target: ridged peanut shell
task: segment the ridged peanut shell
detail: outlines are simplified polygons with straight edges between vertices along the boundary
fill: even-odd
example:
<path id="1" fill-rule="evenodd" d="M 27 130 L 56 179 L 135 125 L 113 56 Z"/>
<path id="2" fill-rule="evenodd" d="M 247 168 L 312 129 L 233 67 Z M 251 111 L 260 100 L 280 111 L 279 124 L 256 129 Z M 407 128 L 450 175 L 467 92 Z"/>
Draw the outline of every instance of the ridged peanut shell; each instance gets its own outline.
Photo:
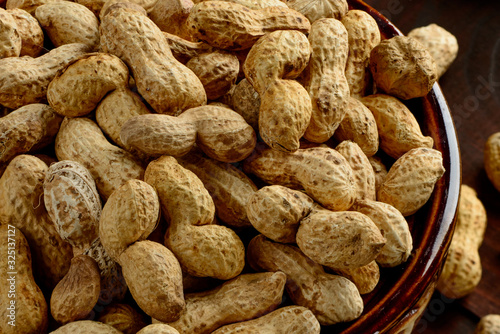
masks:
<path id="1" fill-rule="evenodd" d="M 191 37 L 187 30 L 186 23 L 187 18 L 191 11 L 194 4 L 192 0 L 158 0 L 154 2 L 150 0 L 153 5 L 147 10 L 148 16 L 161 30 L 190 40 Z"/>
<path id="2" fill-rule="evenodd" d="M 333 269 L 333 271 L 344 277 L 345 277 L 355 284 L 360 294 L 367 294 L 372 292 L 376 287 L 380 279 L 380 270 L 379 266 L 376 261 L 373 261 L 368 264 L 357 268 L 349 269 Z"/>
<path id="3" fill-rule="evenodd" d="M 54 331 L 50 332 L 50 334 L 121 334 L 121 332 L 109 325 L 104 324 L 100 322 L 89 320 L 81 320 L 72 322 L 60 327 Z"/>
<path id="4" fill-rule="evenodd" d="M 260 96 L 246 78 L 245 78 L 236 85 L 234 90 L 231 95 L 231 104 L 233 109 L 242 116 L 249 125 L 257 131 L 258 129 L 259 115 L 260 105 L 261 101 Z"/>
<path id="5" fill-rule="evenodd" d="M 179 332 L 174 328 L 166 324 L 152 324 L 142 328 L 139 332 L 138 330 L 137 334 L 179 334 Z"/>
<path id="6" fill-rule="evenodd" d="M 22 42 L 20 54 L 21 57 L 24 56 L 38 57 L 44 50 L 43 43 L 44 45 L 44 35 L 39 23 L 31 14 L 24 10 L 19 8 L 15 8 L 7 10 L 13 17 L 16 22 L 18 32 L 21 38 Z"/>
<path id="7" fill-rule="evenodd" d="M 489 179 L 495 188 L 500 192 L 500 132 L 493 134 L 489 136 L 486 142 L 484 149 L 484 167 L 487 175 Z"/>
<path id="8" fill-rule="evenodd" d="M 145 313 L 154 318 L 165 322 L 174 321 L 178 319 L 185 306 L 184 296 L 182 288 L 182 272 L 179 263 L 172 252 L 163 245 L 147 240 L 143 240 L 135 243 L 126 249 L 120 256 L 119 262 L 122 267 L 124 277 L 131 293 L 138 305 Z"/>
<path id="9" fill-rule="evenodd" d="M 386 177 L 388 172 L 387 168 L 381 158 L 377 156 L 370 156 L 369 158 L 370 164 L 371 164 L 375 174 L 375 181 L 376 191 L 378 192 Z"/>
<path id="10" fill-rule="evenodd" d="M 433 149 L 425 148 L 417 148 L 409 151 L 397 160 L 390 169 L 386 177 L 384 182 L 377 193 L 377 200 L 391 205 L 400 211 L 405 217 L 415 213 L 419 209 L 426 203 L 432 194 L 435 184 L 444 174 L 443 160 L 441 152 Z"/>
<path id="11" fill-rule="evenodd" d="M 490 314 L 481 318 L 481 319 L 478 324 L 474 333 L 475 334 L 492 334 L 499 333 L 500 331 L 500 315 L 496 314 Z"/>
<path id="12" fill-rule="evenodd" d="M 24 10 L 34 16 L 35 14 L 36 8 L 37 8 L 42 5 L 47 3 L 54 2 L 67 1 L 65 0 L 7 0 L 6 3 L 6 8 L 9 9 L 19 8 Z"/>
<path id="13" fill-rule="evenodd" d="M 305 0 L 287 0 L 283 2 L 286 2 L 287 6 L 301 13 L 308 18 L 311 23 L 313 23 L 319 19 L 324 18 L 334 18 L 340 20 L 348 11 L 348 4 L 346 0 L 321 0 L 317 1 Z"/>
<path id="14" fill-rule="evenodd" d="M 185 64 L 192 58 L 197 57 L 203 54 L 207 53 L 211 53 L 216 49 L 204 42 L 193 42 L 180 37 L 176 35 L 165 32 L 163 34 L 167 41 L 171 51 L 174 57 L 181 63 Z"/>
<path id="15" fill-rule="evenodd" d="M 144 316 L 137 311 L 131 306 L 127 304 L 113 304 L 106 307 L 97 319 L 97 321 L 110 325 L 117 329 L 125 334 L 134 334 L 138 332 L 143 328 L 146 327 L 146 320 Z"/>
<path id="16" fill-rule="evenodd" d="M 319 322 L 311 311 L 304 307 L 298 306 L 286 306 L 256 319 L 229 325 L 224 326 L 213 332 L 213 334 L 247 334 L 259 332 L 262 333 L 262 332 L 278 334 L 319 334 L 321 328 Z"/>
<path id="17" fill-rule="evenodd" d="M 457 213 L 457 221 L 454 236 L 465 236 L 470 239 L 479 247 L 482 244 L 487 225 L 487 215 L 485 207 L 477 195 L 477 192 L 469 186 L 463 184 L 461 185 L 459 207 Z"/>
<path id="18" fill-rule="evenodd" d="M 4 9 L 0 7 L 0 59 L 8 57 L 19 57 L 21 52 L 22 44 L 22 39 L 19 32 L 17 28 L 17 23 L 13 16 L 9 12 Z"/>

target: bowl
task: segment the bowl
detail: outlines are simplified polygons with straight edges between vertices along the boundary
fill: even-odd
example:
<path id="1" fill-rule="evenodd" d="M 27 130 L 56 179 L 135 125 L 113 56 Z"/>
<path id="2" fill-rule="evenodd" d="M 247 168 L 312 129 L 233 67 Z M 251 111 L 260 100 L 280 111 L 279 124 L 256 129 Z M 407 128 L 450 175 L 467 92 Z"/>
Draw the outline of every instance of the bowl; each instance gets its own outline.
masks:
<path id="1" fill-rule="evenodd" d="M 440 271 L 444 262 L 453 233 L 461 183 L 461 173 L 460 156 L 457 138 L 452 118 L 444 96 L 437 82 L 426 97 L 410 100 L 405 102 L 418 120 L 424 134 L 434 138 L 434 148 L 442 152 L 444 165 L 446 172 L 436 185 L 433 194 L 427 203 L 414 215 L 407 217 L 413 239 L 414 248 L 407 262 L 395 268 L 382 268 L 380 281 L 376 289 L 371 293 L 363 296 L 365 306 L 363 314 L 353 322 L 323 328 L 322 333 L 364 334 L 373 333 L 411 333 L 413 327 L 425 309 L 433 294 Z M 387 19 L 376 10 L 360 0 L 348 0 L 349 8 L 363 10 L 370 14 L 377 22 L 383 39 L 403 34 Z"/>

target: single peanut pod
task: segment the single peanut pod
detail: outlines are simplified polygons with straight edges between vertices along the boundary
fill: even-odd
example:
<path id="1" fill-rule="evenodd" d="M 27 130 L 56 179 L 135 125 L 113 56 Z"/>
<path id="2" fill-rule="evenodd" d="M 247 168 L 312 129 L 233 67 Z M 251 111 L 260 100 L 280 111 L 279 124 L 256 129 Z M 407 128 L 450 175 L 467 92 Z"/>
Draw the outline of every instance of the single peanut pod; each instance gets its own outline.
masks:
<path id="1" fill-rule="evenodd" d="M 371 293 L 375 289 L 378 284 L 380 277 L 380 270 L 379 266 L 376 261 L 373 261 L 368 264 L 357 268 L 347 269 L 337 269 L 331 268 L 331 270 L 344 277 L 345 277 L 355 284 L 358 290 L 361 295 Z"/>
<path id="2" fill-rule="evenodd" d="M 191 275 L 203 277 L 212 277 L 220 279 L 230 279 L 236 276 L 244 269 L 244 246 L 238 236 L 229 228 L 215 224 L 214 217 L 215 208 L 212 199 L 200 180 L 195 174 L 178 164 L 174 157 L 163 156 L 148 165 L 145 176 L 145 181 L 157 189 L 163 214 L 170 224 L 165 237 L 165 245 L 171 249 L 177 257 L 184 271 Z"/>
<path id="3" fill-rule="evenodd" d="M 364 153 L 369 157 L 373 156 L 378 151 L 379 145 L 379 135 L 376 122 L 372 112 L 362 103 L 358 100 L 352 97 L 349 97 L 347 103 L 346 112 L 344 117 L 334 133 L 334 138 L 339 141 L 349 140 L 357 143 Z"/>
<path id="4" fill-rule="evenodd" d="M 18 8 L 15 8 L 7 10 L 12 16 L 16 22 L 18 32 L 21 38 L 22 42 L 20 53 L 20 56 L 25 56 L 38 57 L 44 50 L 43 44 L 44 42 L 44 35 L 39 23 L 31 14 L 24 10 Z"/>
<path id="5" fill-rule="evenodd" d="M 25 105 L 33 103 L 39 103 L 46 100 L 47 88 L 49 84 L 58 72 L 67 66 L 68 64 L 81 57 L 91 49 L 85 44 L 69 44 L 53 49 L 46 54 L 35 58 L 27 56 L 24 57 L 0 59 L 0 73 L 5 74 L 0 77 L 0 104 L 11 109 L 16 109 Z"/>
<path id="6" fill-rule="evenodd" d="M 65 160 L 55 163 L 50 166 L 46 173 L 43 185 L 45 206 L 49 215 L 62 239 L 67 242 L 80 251 L 87 250 L 98 236 L 98 226 L 102 208 L 101 200 L 98 193 L 94 179 L 88 170 L 82 165 L 74 161 Z"/>
<path id="7" fill-rule="evenodd" d="M 214 202 L 217 217 L 228 225 L 237 227 L 250 226 L 250 222 L 247 216 L 246 206 L 251 196 L 256 192 L 258 188 L 249 177 L 236 167 L 228 163 L 219 162 L 215 160 L 203 157 L 201 154 L 191 153 L 178 159 L 179 164 L 196 174 L 200 179 L 210 194 Z"/>
<path id="8" fill-rule="evenodd" d="M 98 300 L 100 292 L 100 281 L 101 279 L 99 269 L 96 262 L 91 257 L 84 255 L 78 255 L 73 258 L 68 272 L 60 282 L 56 286 L 52 292 L 50 300 L 50 306 L 51 314 L 58 323 L 64 324 L 78 320 L 85 319 L 91 312 Z"/>
<path id="9" fill-rule="evenodd" d="M 156 4 L 157 0 L 130 0 L 132 1 L 124 0 L 106 0 L 103 4 L 98 16 L 101 22 L 104 17 L 111 11 L 115 8 L 120 7 L 127 7 L 139 11 L 144 15 L 148 15 L 148 14 Z"/>
<path id="10" fill-rule="evenodd" d="M 187 109 L 206 104 L 206 95 L 202 83 L 190 69 L 180 63 L 173 57 L 167 42 L 161 31 L 148 17 L 137 11 L 126 8 L 116 8 L 103 17 L 101 24 L 101 51 L 111 53 L 121 58 L 130 68 L 135 79 L 138 91 L 156 112 L 175 116 Z"/>
<path id="11" fill-rule="evenodd" d="M 277 185 L 272 185 L 260 189 L 256 192 L 250 198 L 246 206 L 246 212 L 251 223 L 254 228 L 268 238 L 277 242 L 286 243 L 295 243 L 297 231 L 301 220 L 311 212 L 314 201 L 308 196 L 302 192 Z"/>
<path id="12" fill-rule="evenodd" d="M 107 324 L 112 326 L 121 332 L 125 334 L 134 334 L 138 332 L 146 326 L 146 320 L 144 316 L 138 312 L 131 306 L 127 304 L 111 304 L 104 309 L 102 313 L 99 314 L 97 321 Z"/>
<path id="13" fill-rule="evenodd" d="M 495 188 L 500 192 L 500 132 L 493 134 L 489 136 L 486 142 L 484 149 L 484 166 L 487 176 Z"/>
<path id="14" fill-rule="evenodd" d="M 20 154 L 26 153 L 40 149 L 53 142 L 63 119 L 50 107 L 44 104 L 30 104 L 11 112 L 0 119 L 0 175 L 12 158 Z"/>
<path id="15" fill-rule="evenodd" d="M 356 184 L 357 192 L 356 198 L 359 199 L 376 200 L 375 174 L 368 158 L 357 144 L 351 141 L 343 141 L 335 148 L 348 162 L 352 169 Z"/>
<path id="16" fill-rule="evenodd" d="M 3 224 L 3 218 L 0 226 L 0 236 L 2 240 L 0 244 L 0 251 L 5 255 L 0 258 L 0 292 L 3 297 L 0 300 L 0 315 L 3 319 L 0 323 L 0 331 L 4 334 L 26 334 L 33 333 L 39 334 L 46 333 L 48 324 L 48 309 L 46 301 L 43 294 L 34 279 L 32 269 L 31 252 L 27 241 L 21 231 L 8 223 Z"/>
<path id="17" fill-rule="evenodd" d="M 380 157 L 376 156 L 370 156 L 369 159 L 370 164 L 371 164 L 375 174 L 375 185 L 377 194 L 386 177 L 388 172 L 387 168 Z"/>
<path id="18" fill-rule="evenodd" d="M 77 3 L 65 1 L 59 2 L 51 2 L 38 7 L 35 12 L 35 16 L 44 30 L 46 31 L 53 44 L 57 47 L 65 44 L 78 43 L 82 43 L 89 46 L 93 50 L 97 49 L 99 45 L 99 22 L 95 15 L 89 9 L 82 5 Z"/>
<path id="19" fill-rule="evenodd" d="M 427 95 L 438 78 L 437 65 L 426 47 L 416 40 L 410 37 L 402 36 L 396 36 L 383 41 L 373 48 L 370 54 L 370 69 L 377 88 L 393 96 L 406 100 Z"/>
<path id="20" fill-rule="evenodd" d="M 143 179 L 144 169 L 132 155 L 124 150 L 109 143 L 97 125 L 89 119 L 85 118 L 65 118 L 56 139 L 55 148 L 56 154 L 59 160 L 73 160 L 80 163 L 89 170 L 96 182 L 97 188 L 102 197 L 106 200 L 116 188 L 117 189 L 129 179 Z"/>
<path id="21" fill-rule="evenodd" d="M 409 151 L 398 159 L 389 170 L 384 182 L 377 193 L 377 201 L 384 202 L 390 204 L 400 211 L 405 217 L 413 214 L 425 204 L 432 194 L 435 184 L 444 174 L 443 160 L 441 152 L 433 149 L 425 148 L 417 148 Z"/>
<path id="22" fill-rule="evenodd" d="M 237 57 L 233 54 L 220 51 L 213 51 L 215 52 L 201 54 L 190 59 L 186 64 L 198 77 L 202 83 L 209 100 L 215 100 L 227 93 L 231 87 L 236 81 L 239 71 L 240 64 Z"/>
<path id="23" fill-rule="evenodd" d="M 140 308 L 147 314 L 152 317 L 161 321 L 167 322 L 174 321 L 178 319 L 185 306 L 184 296 L 182 288 L 182 272 L 179 263 L 172 252 L 163 245 L 147 240 L 136 242 L 126 249 L 120 256 L 119 262 L 122 267 L 124 277 L 131 293 Z"/>
<path id="24" fill-rule="evenodd" d="M 307 140 L 318 143 L 326 142 L 333 134 L 346 114 L 347 104 L 349 96 L 349 88 L 345 73 L 346 64 L 348 57 L 348 35 L 346 30 L 339 20 L 331 18 L 317 20 L 312 24 L 309 36 L 312 52 L 308 66 L 304 71 L 304 86 L 311 97 L 313 107 L 310 122 L 304 135 Z"/>
<path id="25" fill-rule="evenodd" d="M 106 251 L 113 260 L 117 261 L 122 253 L 132 244 L 137 241 L 144 240 L 150 235 L 155 228 L 160 217 L 160 206 L 158 196 L 154 188 L 145 182 L 138 180 L 128 180 L 119 188 L 113 192 L 104 206 L 99 224 L 99 235 L 102 243 Z"/>
<path id="26" fill-rule="evenodd" d="M 376 259 L 380 253 L 386 242 L 386 240 L 372 220 L 367 216 L 358 212 L 349 211 L 339 212 L 334 212 L 321 208 L 317 208 L 302 220 L 296 236 L 297 244 L 301 250 L 307 256 L 317 263 L 333 268 L 350 269 L 364 266 Z"/>
<path id="27" fill-rule="evenodd" d="M 231 101 L 231 105 L 234 110 L 242 116 L 249 125 L 257 131 L 259 124 L 259 113 L 261 101 L 260 96 L 246 78 L 244 78 L 236 85 L 230 97 Z"/>
<path id="28" fill-rule="evenodd" d="M 280 1 L 281 0 L 222 0 L 228 2 L 235 3 L 248 7 L 248 8 L 256 10 L 261 9 L 268 7 L 281 7 L 288 8 L 288 7 L 285 3 Z M 193 2 L 198 3 L 204 1 L 196 0 Z"/>
<path id="29" fill-rule="evenodd" d="M 500 315 L 494 314 L 490 314 L 481 318 L 481 319 L 478 324 L 474 333 L 475 334 L 492 334 L 499 333 L 500 331 Z"/>
<path id="30" fill-rule="evenodd" d="M 166 324 L 152 324 L 142 328 L 139 332 L 138 330 L 137 334 L 179 334 L 179 332 L 174 328 Z"/>
<path id="31" fill-rule="evenodd" d="M 119 88 L 125 88 L 128 84 L 128 79 L 129 75 L 127 66 L 116 56 L 103 53 L 91 54 L 77 61 L 58 73 L 48 86 L 47 94 L 47 98 L 50 105 L 58 114 L 68 117 L 78 117 L 86 115 L 93 111 L 97 106 L 103 97 L 109 92 Z"/>
<path id="32" fill-rule="evenodd" d="M 0 221 L 4 224 L 10 224 L 21 230 L 27 239 L 32 251 L 34 271 L 38 282 L 44 288 L 52 289 L 64 276 L 68 271 L 73 253 L 70 245 L 62 240 L 48 214 L 43 201 L 43 184 L 48 167 L 44 162 L 37 158 L 29 155 L 17 155 L 10 163 L 0 179 Z"/>
<path id="33" fill-rule="evenodd" d="M 350 10 L 342 19 L 342 23 L 345 27 L 348 33 L 349 55 L 345 69 L 345 73 L 349 86 L 351 96 L 358 98 L 365 96 L 368 92 L 371 84 L 371 76 L 369 68 L 370 60 L 370 54 L 373 48 L 380 43 L 381 37 L 378 25 L 374 18 L 366 12 L 361 10 Z"/>
<path id="34" fill-rule="evenodd" d="M 330 325 L 341 322 L 345 322 L 353 320 L 359 316 L 363 310 L 363 302 L 355 285 L 346 278 L 325 273 L 323 268 L 303 254 L 297 247 L 268 241 L 263 235 L 257 235 L 250 243 L 248 247 L 248 257 L 250 265 L 256 270 L 277 271 L 283 271 L 287 277 L 286 289 L 290 297 L 295 304 L 306 307 L 311 310 L 322 325 Z"/>
<path id="35" fill-rule="evenodd" d="M 54 331 L 50 332 L 50 334 L 87 334 L 91 333 L 108 334 L 121 334 L 121 332 L 109 325 L 100 322 L 89 320 L 80 320 L 78 321 L 71 322 L 65 325 L 60 327 Z"/>
<path id="36" fill-rule="evenodd" d="M 366 215 L 371 219 L 380 230 L 386 241 L 386 243 L 375 260 L 383 267 L 394 267 L 406 261 L 410 255 L 413 247 L 412 237 L 407 222 L 401 213 L 395 208 L 388 204 L 369 200 L 357 200 L 351 209 Z"/>
<path id="37" fill-rule="evenodd" d="M 278 30 L 296 30 L 301 32 L 308 33 L 310 29 L 310 24 L 308 19 L 297 11 L 282 7 L 268 7 L 258 10 L 254 10 L 239 4 L 222 1 L 204 1 L 197 4 L 192 8 L 187 20 L 186 25 L 189 33 L 195 38 L 204 41 L 213 46 L 234 51 L 248 49 L 261 37 L 268 33 Z"/>
<path id="38" fill-rule="evenodd" d="M 0 58 L 13 57 L 19 57 L 21 52 L 22 44 L 22 39 L 17 27 L 17 23 L 13 16 L 9 12 L 2 8 L 0 8 Z"/>
<path id="39" fill-rule="evenodd" d="M 345 158 L 336 151 L 330 148 L 321 147 L 305 149 L 300 149 L 294 153 L 286 153 L 266 148 L 258 148 L 243 164 L 244 171 L 255 175 L 269 184 L 276 184 L 295 189 L 304 189 L 307 194 L 326 208 L 339 211 L 346 210 L 353 204 L 356 194 L 356 187 L 352 169 Z"/>
<path id="40" fill-rule="evenodd" d="M 317 1 L 311 0 L 281 0 L 285 3 L 291 8 L 298 11 L 308 18 L 311 23 L 323 18 L 334 18 L 340 20 L 348 11 L 348 4 L 346 0 L 321 0 Z"/>
<path id="41" fill-rule="evenodd" d="M 362 98 L 361 102 L 370 109 L 374 116 L 377 126 L 380 139 L 380 148 L 393 158 L 397 159 L 410 150 L 419 147 L 423 147 L 432 148 L 434 142 L 431 137 L 423 135 L 419 125 L 415 117 L 411 112 L 404 104 L 394 97 L 382 94 L 377 94 Z"/>
<path id="42" fill-rule="evenodd" d="M 47 3 L 61 1 L 66 1 L 64 0 L 7 0 L 6 3 L 6 9 L 12 9 L 17 8 L 22 9 L 26 11 L 30 14 L 34 16 L 35 14 L 36 8 L 42 5 Z"/>
<path id="43" fill-rule="evenodd" d="M 193 1 L 189 0 L 156 0 L 152 8 L 148 10 L 148 16 L 161 30 L 178 36 L 182 38 L 190 40 L 191 37 L 187 30 L 186 21 L 194 5 Z"/>
<path id="44" fill-rule="evenodd" d="M 249 320 L 273 311 L 281 302 L 287 275 L 281 272 L 267 273 L 245 274 L 231 280 L 212 290 L 198 293 L 187 294 L 185 297 L 186 301 L 186 307 L 178 321 L 167 323 L 183 334 L 208 334 L 220 327 L 229 324 Z"/>
<path id="45" fill-rule="evenodd" d="M 485 207 L 477 195 L 477 192 L 469 186 L 463 184 L 461 185 L 459 206 L 457 213 L 457 221 L 454 235 L 459 236 L 466 236 L 474 242 L 478 247 L 482 244 L 487 225 L 487 215 Z"/>
<path id="46" fill-rule="evenodd" d="M 279 309 L 253 320 L 246 321 L 234 324 L 224 326 L 213 332 L 213 334 L 249 334 L 258 332 L 262 333 L 263 332 L 271 334 L 319 334 L 321 328 L 319 323 L 312 312 L 305 307 L 297 306 L 288 306 Z"/>
<path id="47" fill-rule="evenodd" d="M 455 59 L 457 55 L 459 47 L 456 37 L 445 29 L 436 24 L 432 23 L 427 26 L 416 28 L 410 31 L 407 36 L 416 39 L 426 47 L 435 61 L 436 61 L 438 78 L 444 74 Z"/>

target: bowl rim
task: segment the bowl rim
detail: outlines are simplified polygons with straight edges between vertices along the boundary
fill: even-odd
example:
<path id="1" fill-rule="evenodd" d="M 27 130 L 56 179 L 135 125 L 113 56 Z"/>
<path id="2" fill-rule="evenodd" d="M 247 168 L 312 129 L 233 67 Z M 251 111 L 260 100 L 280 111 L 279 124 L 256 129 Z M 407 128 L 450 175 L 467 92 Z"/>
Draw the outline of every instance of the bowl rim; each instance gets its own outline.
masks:
<path id="1" fill-rule="evenodd" d="M 434 284 L 442 268 L 453 235 L 460 192 L 461 178 L 461 164 L 459 146 L 456 131 L 447 102 L 437 81 L 428 95 L 420 99 L 427 123 L 429 134 L 434 140 L 435 148 L 443 153 L 443 162 L 446 172 L 436 185 L 430 201 L 426 205 L 427 209 L 424 216 L 426 224 L 431 218 L 431 224 L 424 229 L 420 248 L 415 247 L 400 277 L 383 298 L 378 300 L 373 308 L 364 311 L 362 315 L 340 333 L 346 334 L 351 333 L 382 333 L 388 331 L 402 321 L 425 293 L 429 285 Z M 365 11 L 375 19 L 382 34 L 387 38 L 403 34 L 397 27 L 379 12 L 361 0 L 347 0 L 350 9 L 357 9 Z"/>

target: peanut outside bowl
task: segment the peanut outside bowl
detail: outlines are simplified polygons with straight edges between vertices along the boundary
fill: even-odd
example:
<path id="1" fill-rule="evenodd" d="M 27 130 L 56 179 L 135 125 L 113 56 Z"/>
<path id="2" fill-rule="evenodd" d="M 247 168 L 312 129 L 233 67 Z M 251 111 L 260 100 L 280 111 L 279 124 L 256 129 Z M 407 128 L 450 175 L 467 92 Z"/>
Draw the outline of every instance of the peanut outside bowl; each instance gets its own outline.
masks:
<path id="1" fill-rule="evenodd" d="M 439 85 L 435 83 L 430 93 L 425 97 L 408 101 L 407 105 L 420 123 L 423 133 L 434 138 L 434 148 L 442 152 L 444 165 L 446 172 L 436 185 L 433 194 L 426 205 L 411 217 L 407 217 L 413 238 L 414 247 L 411 255 L 407 262 L 395 268 L 382 268 L 380 281 L 376 289 L 371 293 L 363 296 L 365 306 L 363 314 L 356 320 L 350 323 L 336 325 L 323 328 L 322 333 L 364 334 L 377 333 L 410 333 L 418 329 L 415 325 L 429 302 L 435 289 L 437 278 L 442 268 L 453 233 L 456 212 L 458 203 L 461 179 L 460 154 L 455 130 L 448 106 Z M 402 34 L 397 28 L 377 11 L 362 1 L 358 0 L 348 0 L 350 9 L 364 10 L 376 19 L 383 39 Z"/>

